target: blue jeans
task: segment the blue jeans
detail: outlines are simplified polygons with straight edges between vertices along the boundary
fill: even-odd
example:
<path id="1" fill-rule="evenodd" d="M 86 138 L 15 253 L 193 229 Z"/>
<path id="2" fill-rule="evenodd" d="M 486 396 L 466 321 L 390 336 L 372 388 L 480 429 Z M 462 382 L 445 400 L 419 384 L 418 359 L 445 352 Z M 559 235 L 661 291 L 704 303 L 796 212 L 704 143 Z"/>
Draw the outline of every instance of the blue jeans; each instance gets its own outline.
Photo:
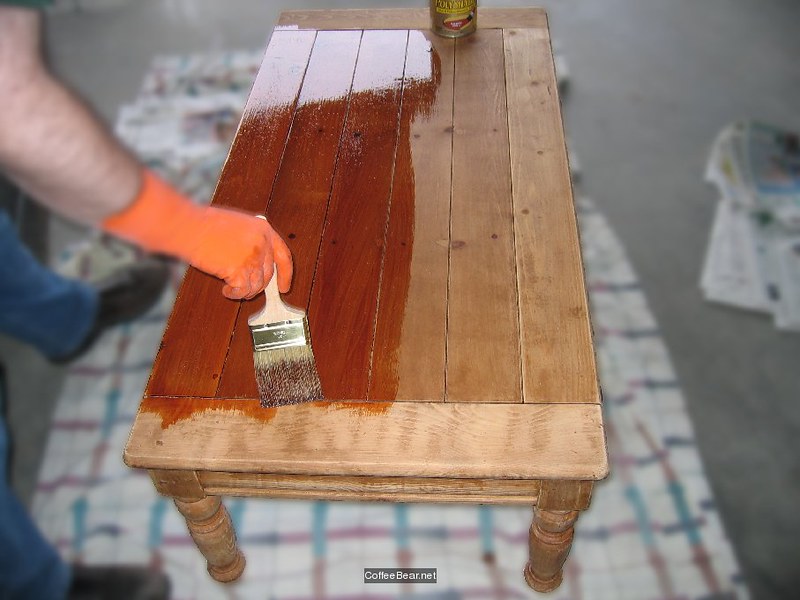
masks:
<path id="1" fill-rule="evenodd" d="M 7 214 L 0 209 L 0 332 L 33 345 L 46 356 L 53 358 L 64 356 L 77 349 L 86 338 L 94 322 L 98 304 L 98 297 L 95 290 L 82 282 L 63 278 L 41 265 L 21 242 Z"/>
<path id="2" fill-rule="evenodd" d="M 69 566 L 64 563 L 56 551 L 43 537 L 9 486 L 7 468 L 9 443 L 4 420 L 0 415 L 0 597 L 4 600 L 62 600 L 66 595 L 71 575 Z M 2 390 L 0 390 L 0 403 L 2 400 Z"/>
<path id="3" fill-rule="evenodd" d="M 62 356 L 79 347 L 86 337 L 94 321 L 98 300 L 96 292 L 85 284 L 65 279 L 43 267 L 21 243 L 7 214 L 0 209 L 0 331 L 30 344 L 49 357 Z M 61 559 L 56 551 L 42 536 L 9 486 L 7 469 L 9 444 L 2 408 L 4 390 L 0 386 L 0 600 L 57 600 L 65 597 L 70 578 L 70 569 Z"/>

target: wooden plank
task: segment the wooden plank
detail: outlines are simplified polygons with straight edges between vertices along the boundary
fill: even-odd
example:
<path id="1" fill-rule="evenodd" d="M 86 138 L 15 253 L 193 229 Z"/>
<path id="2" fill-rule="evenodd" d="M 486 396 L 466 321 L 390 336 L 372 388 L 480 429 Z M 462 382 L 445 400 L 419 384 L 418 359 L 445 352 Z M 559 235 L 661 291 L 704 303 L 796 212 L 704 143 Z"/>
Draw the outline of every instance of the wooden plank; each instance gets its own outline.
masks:
<path id="1" fill-rule="evenodd" d="M 188 396 L 213 397 L 227 352 L 230 330 L 235 322 L 240 303 L 222 297 L 222 283 L 218 279 L 193 268 L 189 268 L 178 291 L 150 376 L 144 396 Z"/>
<path id="2" fill-rule="evenodd" d="M 450 199 L 450 172 L 453 122 L 452 117 L 454 53 L 454 41 L 426 32 L 411 31 L 409 35 L 403 90 L 401 121 L 378 311 L 369 399 L 444 401 L 448 252 Z"/>
<path id="3" fill-rule="evenodd" d="M 323 30 L 348 29 L 414 29 L 421 30 L 430 28 L 430 14 L 427 8 L 404 9 L 382 9 L 308 10 L 286 11 L 280 14 L 276 27 L 277 30 L 287 29 L 292 30 L 300 29 Z M 478 27 L 484 29 L 514 27 L 521 28 L 526 27 L 543 29 L 547 27 L 546 12 L 540 8 L 492 8 L 478 7 Z"/>
<path id="4" fill-rule="evenodd" d="M 508 112 L 516 237 L 516 250 L 521 310 L 522 362 L 526 402 L 600 402 L 580 247 L 556 81 L 549 40 L 534 32 L 520 29 L 505 32 L 505 51 L 507 66 Z"/>
<path id="5" fill-rule="evenodd" d="M 286 302 L 307 310 L 340 140 L 361 36 L 360 31 L 319 32 L 314 45 L 289 135 L 267 212 L 270 222 L 280 232 L 292 251 L 294 263 L 294 277 L 291 292 L 283 297 Z M 247 321 L 249 316 L 263 307 L 264 296 L 259 297 L 242 305 L 234 330 L 229 353 L 223 370 L 217 397 L 258 397 L 253 368 L 253 350 L 251 336 Z"/>
<path id="6" fill-rule="evenodd" d="M 277 170 L 297 97 L 316 33 L 310 32 L 287 32 L 274 32 L 246 105 L 237 133 L 214 194 L 214 204 L 263 213 Z M 236 320 L 240 303 L 223 298 L 221 281 L 190 268 L 180 289 L 153 368 L 146 393 L 150 395 L 177 395 L 214 397 L 228 349 L 231 331 Z"/>
<path id="7" fill-rule="evenodd" d="M 141 404 L 125 452 L 125 462 L 132 467 L 154 469 L 186 469 L 283 474 L 392 477 L 396 476 L 498 479 L 602 479 L 608 471 L 600 405 L 583 404 L 500 404 L 396 402 L 317 402 L 264 410 L 256 400 L 210 400 L 183 398 L 146 398 Z"/>
<path id="8" fill-rule="evenodd" d="M 453 166 L 447 348 L 447 402 L 486 401 L 508 402 L 521 401 L 518 318 L 508 141 L 502 36 L 501 30 L 480 30 L 469 37 L 457 40 L 455 61 Z"/>
<path id="9" fill-rule="evenodd" d="M 367 393 L 381 263 L 384 243 L 397 137 L 401 86 L 407 37 L 407 31 L 367 31 L 363 35 L 354 77 L 349 110 L 343 134 L 326 224 L 308 313 L 314 352 L 324 395 L 329 399 L 365 399 Z"/>
<path id="10" fill-rule="evenodd" d="M 276 32 L 272 36 L 249 96 L 232 146 L 223 168 L 214 196 L 214 205 L 221 205 L 264 214 L 278 169 L 301 86 L 316 36 L 310 32 Z"/>
<path id="11" fill-rule="evenodd" d="M 199 472 L 199 478 L 207 493 L 212 495 L 280 498 L 409 502 L 451 502 L 534 505 L 537 501 L 539 489 L 543 482 L 537 481 L 490 479 L 455 479 L 408 477 L 355 477 L 278 475 L 247 473 Z"/>

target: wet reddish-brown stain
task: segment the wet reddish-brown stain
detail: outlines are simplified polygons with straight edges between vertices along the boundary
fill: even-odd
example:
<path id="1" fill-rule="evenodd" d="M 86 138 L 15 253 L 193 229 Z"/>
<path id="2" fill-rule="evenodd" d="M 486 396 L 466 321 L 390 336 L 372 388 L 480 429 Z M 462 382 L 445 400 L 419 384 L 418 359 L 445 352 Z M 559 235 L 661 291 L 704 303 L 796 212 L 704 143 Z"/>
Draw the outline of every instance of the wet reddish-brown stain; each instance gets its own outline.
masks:
<path id="1" fill-rule="evenodd" d="M 307 309 L 321 245 L 320 241 L 327 213 L 333 179 L 339 154 L 344 121 L 350 99 L 350 89 L 361 39 L 361 32 L 321 32 L 316 39 L 267 212 L 274 227 L 283 234 L 293 252 L 295 263 L 295 277 L 291 291 L 283 299 L 296 306 Z M 251 338 L 247 322 L 248 317 L 263 306 L 263 296 L 244 303 L 235 324 L 221 382 L 216 397 L 257 397 L 257 391 L 253 375 Z M 327 397 L 336 397 L 334 388 L 324 374 L 326 361 L 324 345 L 314 336 L 314 349 L 318 365 L 322 365 L 322 379 Z M 345 273 L 355 270 L 344 261 L 339 261 L 335 267 Z M 313 330 L 316 316 L 312 308 L 309 314 Z M 359 371 L 353 370 L 356 380 Z M 353 132 L 363 135 L 363 130 Z"/>
<path id="2" fill-rule="evenodd" d="M 257 400 L 222 400 L 202 398 L 167 398 L 151 397 L 144 400 L 140 406 L 141 413 L 158 415 L 161 420 L 161 428 L 165 429 L 202 413 L 212 412 L 234 412 L 243 414 L 252 419 L 264 423 L 268 423 L 276 416 L 278 408 L 263 408 Z"/>
<path id="3" fill-rule="evenodd" d="M 218 342 L 233 325 L 238 308 L 238 303 L 225 299 L 221 293 L 222 286 L 219 280 L 194 269 L 188 269 L 177 297 L 148 383 L 147 395 L 209 396 L 214 394 L 218 380 L 210 376 L 220 372 L 227 351 L 226 344 Z"/>
<path id="4" fill-rule="evenodd" d="M 203 398 L 173 398 L 151 397 L 143 400 L 140 409 L 143 414 L 155 414 L 160 418 L 162 430 L 166 430 L 176 424 L 190 419 L 195 416 L 210 413 L 232 413 L 241 414 L 255 421 L 265 424 L 269 423 L 277 416 L 279 408 L 263 408 L 257 399 L 224 400 Z M 343 410 L 353 412 L 360 416 L 384 414 L 391 409 L 393 402 L 339 402 L 319 401 L 308 404 L 317 408 L 331 410 Z"/>
<path id="5" fill-rule="evenodd" d="M 396 398 L 399 384 L 398 362 L 401 337 L 411 277 L 411 265 L 414 243 L 415 203 L 415 185 L 411 138 L 411 127 L 416 117 L 428 115 L 435 101 L 441 77 L 441 68 L 439 56 L 420 32 L 411 31 L 408 39 L 400 121 L 400 130 L 396 154 L 387 234 L 383 258 L 379 304 L 374 337 L 371 369 L 367 398 L 379 400 L 392 400 Z"/>
<path id="6" fill-rule="evenodd" d="M 271 224 L 285 239 L 293 254 L 294 276 L 290 293 L 284 296 L 284 301 L 307 311 L 310 293 L 336 160 L 340 135 L 347 107 L 348 96 L 360 40 L 360 32 L 320 32 L 316 39 L 279 169 L 272 192 L 267 212 Z M 261 295 L 255 299 L 244 303 L 237 319 L 217 397 L 259 397 L 253 369 L 251 336 L 247 321 L 248 317 L 263 307 L 265 298 Z"/>
<path id="7" fill-rule="evenodd" d="M 409 60 L 426 60 L 429 65 L 406 65 L 409 31 L 289 32 L 275 33 L 245 111 L 244 116 L 215 194 L 214 203 L 265 213 L 293 250 L 295 278 L 285 301 L 308 311 L 314 352 L 325 397 L 329 400 L 393 399 L 397 392 L 397 357 L 414 247 L 414 179 L 409 130 L 415 116 L 428 112 L 436 97 L 438 67 L 436 52 L 409 52 Z M 221 282 L 190 269 L 182 287 L 150 381 L 148 395 L 258 399 L 253 367 L 252 344 L 247 318 L 263 306 L 263 296 L 237 304 L 221 296 Z M 175 399 L 159 404 L 169 425 L 194 411 L 220 407 L 211 400 L 191 400 L 197 407 L 182 407 Z M 376 403 L 372 409 L 354 401 L 352 410 L 385 411 L 389 403 Z M 424 42 L 418 32 L 412 32 L 412 45 Z M 246 403 L 247 410 L 257 410 L 257 404 Z M 238 401 L 224 409 L 238 409 Z"/>
<path id="8" fill-rule="evenodd" d="M 214 195 L 214 205 L 227 205 L 263 214 L 277 170 L 299 90 L 315 37 L 314 32 L 275 32 L 244 111 L 242 121 Z M 222 297 L 220 280 L 190 269 L 183 282 L 165 332 L 162 347 L 156 359 L 146 393 L 154 395 L 211 397 L 215 395 L 220 381 L 210 375 L 222 371 L 240 304 Z"/>
<path id="9" fill-rule="evenodd" d="M 379 415 L 384 414 L 390 410 L 394 402 L 362 401 L 364 402 L 348 402 L 338 401 L 336 402 L 324 401 L 314 403 L 315 406 L 323 407 L 328 409 L 353 411 L 359 415 Z"/>
<path id="10" fill-rule="evenodd" d="M 311 319 L 311 335 L 324 395 L 328 399 L 366 399 L 381 265 L 396 146 L 400 96 L 407 37 L 407 31 L 364 31 L 353 81 L 353 92 L 341 142 L 333 187 L 309 309 Z"/>
<path id="11" fill-rule="evenodd" d="M 253 361 L 253 350 L 252 337 L 247 321 L 247 317 L 263 308 L 265 299 L 262 294 L 253 299 L 242 302 L 238 317 L 234 323 L 228 351 L 216 396 L 220 398 L 249 398 L 253 399 L 259 397 L 255 376 Z"/>

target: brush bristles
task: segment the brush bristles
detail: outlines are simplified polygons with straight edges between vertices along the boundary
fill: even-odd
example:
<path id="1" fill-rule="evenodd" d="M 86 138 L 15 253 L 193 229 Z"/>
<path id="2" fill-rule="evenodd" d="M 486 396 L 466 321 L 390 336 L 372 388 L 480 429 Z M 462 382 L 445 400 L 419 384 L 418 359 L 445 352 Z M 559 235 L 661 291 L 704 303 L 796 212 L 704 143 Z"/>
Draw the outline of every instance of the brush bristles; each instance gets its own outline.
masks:
<path id="1" fill-rule="evenodd" d="M 255 374 L 262 406 L 269 408 L 324 399 L 311 347 L 307 345 L 286 348 L 256 351 L 254 355 Z"/>

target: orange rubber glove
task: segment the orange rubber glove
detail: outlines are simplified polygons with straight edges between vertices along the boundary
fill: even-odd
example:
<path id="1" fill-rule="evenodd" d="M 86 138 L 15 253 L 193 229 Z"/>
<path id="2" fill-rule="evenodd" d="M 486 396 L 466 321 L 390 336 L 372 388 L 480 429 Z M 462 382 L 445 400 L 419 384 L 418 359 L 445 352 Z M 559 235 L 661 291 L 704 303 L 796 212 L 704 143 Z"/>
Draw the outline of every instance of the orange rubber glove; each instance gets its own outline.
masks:
<path id="1" fill-rule="evenodd" d="M 223 294 L 230 299 L 252 298 L 264 289 L 273 275 L 273 266 L 277 266 L 277 283 L 281 292 L 287 292 L 290 287 L 293 269 L 291 254 L 286 244 L 266 220 L 234 210 L 196 205 L 150 171 L 144 171 L 142 187 L 136 199 L 123 211 L 105 219 L 101 225 L 104 230 L 134 243 L 149 251 L 175 256 L 208 273 L 224 280 Z"/>

